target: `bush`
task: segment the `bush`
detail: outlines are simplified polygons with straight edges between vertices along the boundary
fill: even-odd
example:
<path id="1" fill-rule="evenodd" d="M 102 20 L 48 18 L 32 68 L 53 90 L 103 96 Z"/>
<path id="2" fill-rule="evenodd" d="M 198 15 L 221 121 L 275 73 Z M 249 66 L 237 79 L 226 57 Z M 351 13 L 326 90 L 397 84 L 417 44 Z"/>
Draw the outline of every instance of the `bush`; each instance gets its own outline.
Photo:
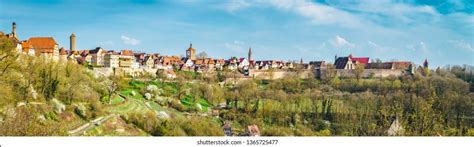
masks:
<path id="1" fill-rule="evenodd" d="M 185 106 L 181 104 L 180 101 L 173 99 L 174 100 L 170 100 L 168 103 L 168 106 L 175 109 L 179 111 L 184 111 L 187 109 L 184 107 Z"/>
<path id="2" fill-rule="evenodd" d="M 467 131 L 466 136 L 474 136 L 474 128 L 471 128 Z"/>
<path id="3" fill-rule="evenodd" d="M 87 116 L 87 109 L 83 104 L 79 104 L 75 107 L 74 112 L 82 118 L 84 119 L 88 119 Z"/>
<path id="4" fill-rule="evenodd" d="M 261 135 L 264 136 L 294 136 L 294 133 L 292 129 L 287 127 L 275 126 L 268 126 L 270 127 L 265 127 L 263 130 Z"/>

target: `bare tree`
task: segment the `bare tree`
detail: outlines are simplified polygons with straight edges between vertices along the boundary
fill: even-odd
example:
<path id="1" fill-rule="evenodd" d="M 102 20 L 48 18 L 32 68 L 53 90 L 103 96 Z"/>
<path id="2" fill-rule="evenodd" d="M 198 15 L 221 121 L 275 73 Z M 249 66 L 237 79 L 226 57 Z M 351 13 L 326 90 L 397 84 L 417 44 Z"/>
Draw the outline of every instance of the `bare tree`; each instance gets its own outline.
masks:
<path id="1" fill-rule="evenodd" d="M 118 83 L 119 77 L 114 74 L 115 75 L 110 76 L 107 81 L 106 79 L 103 84 L 105 87 L 106 88 L 109 100 L 108 103 L 111 104 L 112 102 L 112 98 L 113 100 L 112 96 L 118 91 L 118 86 L 119 88 Z"/>
<path id="2" fill-rule="evenodd" d="M 203 51 L 203 52 L 198 53 L 197 56 L 198 59 L 203 59 L 208 57 L 208 54 L 207 53 Z"/>

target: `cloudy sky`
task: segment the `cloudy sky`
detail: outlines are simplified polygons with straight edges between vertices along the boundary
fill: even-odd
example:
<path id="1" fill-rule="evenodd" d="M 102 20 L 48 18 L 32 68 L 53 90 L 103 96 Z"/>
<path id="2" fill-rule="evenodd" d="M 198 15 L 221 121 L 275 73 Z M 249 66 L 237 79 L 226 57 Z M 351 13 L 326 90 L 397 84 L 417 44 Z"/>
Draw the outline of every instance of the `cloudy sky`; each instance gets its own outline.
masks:
<path id="1" fill-rule="evenodd" d="M 37 36 L 53 36 L 61 46 L 68 48 L 69 34 L 73 32 L 77 35 L 77 49 L 89 49 L 99 46 L 112 50 L 130 49 L 146 52 L 156 52 L 168 55 L 184 55 L 190 42 L 199 51 L 205 51 L 209 56 L 225 58 L 232 56 L 246 57 L 248 47 L 252 47 L 254 58 L 259 59 L 306 60 L 326 60 L 332 63 L 335 55 L 346 56 L 351 53 L 355 56 L 369 57 L 372 59 L 379 58 L 385 61 L 398 60 L 410 60 L 420 65 L 426 57 L 434 67 L 449 64 L 474 64 L 474 2 L 470 0 L 318 0 L 314 1 L 302 0 L 141 0 L 0 0 L 0 31 L 11 32 L 11 22 L 16 21 L 18 36 L 22 39 Z"/>

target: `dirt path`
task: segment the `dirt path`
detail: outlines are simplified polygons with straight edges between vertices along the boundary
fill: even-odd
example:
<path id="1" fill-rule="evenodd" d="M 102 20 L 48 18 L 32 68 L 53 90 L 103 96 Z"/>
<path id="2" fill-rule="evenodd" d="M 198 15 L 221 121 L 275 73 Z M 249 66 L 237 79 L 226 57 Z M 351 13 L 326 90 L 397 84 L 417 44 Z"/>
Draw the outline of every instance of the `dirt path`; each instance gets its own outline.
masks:
<path id="1" fill-rule="evenodd" d="M 81 135 L 90 130 L 100 125 L 104 122 L 113 117 L 117 115 L 114 114 L 111 114 L 111 115 L 99 117 L 91 121 L 80 126 L 75 129 L 68 131 L 68 134 L 71 136 L 76 136 Z"/>

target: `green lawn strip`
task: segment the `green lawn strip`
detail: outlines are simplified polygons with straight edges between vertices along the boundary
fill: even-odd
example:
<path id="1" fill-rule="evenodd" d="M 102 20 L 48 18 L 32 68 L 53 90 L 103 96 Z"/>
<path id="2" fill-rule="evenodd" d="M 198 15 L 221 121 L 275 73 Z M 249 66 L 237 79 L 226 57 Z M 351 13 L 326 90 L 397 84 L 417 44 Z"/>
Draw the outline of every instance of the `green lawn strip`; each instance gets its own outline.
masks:
<path id="1" fill-rule="evenodd" d="M 210 106 L 209 102 L 203 98 L 202 98 L 198 100 L 197 99 L 197 103 L 198 103 L 202 106 L 202 110 L 205 112 L 207 112 Z"/>
<path id="2" fill-rule="evenodd" d="M 134 87 L 137 88 L 142 88 L 146 85 L 145 84 L 144 82 L 136 81 L 131 81 L 129 84 L 129 85 Z"/>
<path id="3" fill-rule="evenodd" d="M 131 81 L 130 85 L 135 88 L 129 88 L 121 90 L 119 94 L 126 97 L 127 101 L 119 105 L 111 107 L 107 110 L 110 112 L 119 113 L 123 114 L 135 112 L 143 112 L 151 109 L 158 112 L 160 111 L 164 111 L 168 113 L 174 113 L 178 116 L 182 116 L 182 112 L 180 112 L 172 108 L 163 107 L 156 103 L 157 102 L 149 101 L 145 100 L 143 95 L 141 95 L 139 91 L 141 90 L 136 87 L 143 87 L 147 84 L 151 84 L 155 85 L 159 87 L 165 87 L 165 86 L 169 87 L 171 91 L 176 91 L 176 84 L 169 82 L 151 81 L 147 83 L 135 81 Z M 201 104 L 203 111 L 208 111 L 209 103 L 205 100 L 200 99 L 193 102 L 193 98 L 191 95 L 187 95 L 181 102 L 187 108 L 191 107 L 195 108 L 197 103 Z M 116 100 L 119 104 L 122 99 L 113 99 L 113 104 Z M 135 91 L 135 96 L 131 96 L 133 91 Z"/>
<path id="4" fill-rule="evenodd" d="M 210 106 L 209 102 L 206 99 L 202 98 L 198 99 L 193 102 L 193 98 L 194 99 L 192 95 L 186 95 L 181 101 L 182 104 L 187 108 L 196 108 L 196 104 L 200 104 L 202 108 L 202 110 L 200 111 L 207 112 Z"/>
<path id="5" fill-rule="evenodd" d="M 128 88 L 126 89 L 125 89 L 119 92 L 119 94 L 123 95 L 124 96 L 129 98 L 142 99 L 144 98 L 144 96 L 140 94 L 140 89 Z M 135 92 L 135 96 L 132 96 L 132 92 Z"/>
<path id="6" fill-rule="evenodd" d="M 112 105 L 118 104 L 124 102 L 125 100 L 125 99 L 119 96 L 114 98 L 113 98 L 111 102 Z"/>
<path id="7" fill-rule="evenodd" d="M 193 101 L 193 97 L 190 95 L 186 95 L 181 101 L 182 104 L 186 107 L 192 107 L 193 106 L 193 102 L 191 101 Z"/>
<path id="8" fill-rule="evenodd" d="M 123 105 L 122 105 L 108 109 L 112 112 L 125 113 L 138 112 L 142 112 L 148 109 L 145 105 L 145 103 L 144 102 L 137 99 L 129 99 L 128 102 Z"/>

